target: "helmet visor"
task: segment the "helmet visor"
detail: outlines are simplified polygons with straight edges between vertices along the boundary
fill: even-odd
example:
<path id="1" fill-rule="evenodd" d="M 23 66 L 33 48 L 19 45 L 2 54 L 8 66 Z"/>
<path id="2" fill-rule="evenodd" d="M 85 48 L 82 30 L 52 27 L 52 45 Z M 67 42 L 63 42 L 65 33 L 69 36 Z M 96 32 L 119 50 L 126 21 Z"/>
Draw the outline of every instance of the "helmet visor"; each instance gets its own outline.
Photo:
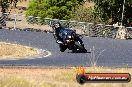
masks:
<path id="1" fill-rule="evenodd" d="M 61 26 L 59 24 L 55 24 L 55 28 L 59 28 Z"/>

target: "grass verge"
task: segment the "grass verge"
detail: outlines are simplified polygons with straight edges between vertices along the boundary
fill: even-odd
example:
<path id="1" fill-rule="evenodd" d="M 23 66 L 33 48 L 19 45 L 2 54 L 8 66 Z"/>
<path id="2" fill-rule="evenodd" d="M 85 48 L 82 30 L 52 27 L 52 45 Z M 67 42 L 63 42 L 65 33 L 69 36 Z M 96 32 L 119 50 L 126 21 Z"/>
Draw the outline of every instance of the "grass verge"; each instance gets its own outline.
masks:
<path id="1" fill-rule="evenodd" d="M 0 42 L 0 61 L 1 59 L 4 60 L 21 59 L 25 58 L 36 57 L 40 55 L 41 54 L 41 50 L 39 49 L 26 46 L 19 45 L 17 44 L 13 44 L 4 42 Z M 48 52 L 46 51 L 44 51 L 43 56 L 49 55 L 48 54 Z"/>
<path id="2" fill-rule="evenodd" d="M 83 85 L 81 85 L 77 83 L 75 77 L 76 79 L 76 69 L 75 67 L 71 67 L 69 68 L 0 68 L 0 87 L 131 87 L 132 83 L 132 82 L 126 83 L 87 83 Z M 103 73 L 128 73 L 132 74 L 132 69 L 130 68 L 116 68 L 98 67 L 85 67 L 86 71 L 86 72 Z"/>

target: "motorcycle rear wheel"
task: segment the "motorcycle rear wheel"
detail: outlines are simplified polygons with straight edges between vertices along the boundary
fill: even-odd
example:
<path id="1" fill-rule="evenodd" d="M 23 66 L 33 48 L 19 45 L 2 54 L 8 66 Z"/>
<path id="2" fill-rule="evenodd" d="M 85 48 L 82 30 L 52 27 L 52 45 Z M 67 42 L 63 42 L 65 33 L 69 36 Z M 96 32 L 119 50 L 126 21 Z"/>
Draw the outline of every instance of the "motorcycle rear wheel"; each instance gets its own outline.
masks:
<path id="1" fill-rule="evenodd" d="M 76 51 L 78 51 L 82 53 L 87 53 L 87 51 L 84 46 L 85 45 L 80 44 L 77 42 L 75 42 L 76 49 L 80 49 Z"/>

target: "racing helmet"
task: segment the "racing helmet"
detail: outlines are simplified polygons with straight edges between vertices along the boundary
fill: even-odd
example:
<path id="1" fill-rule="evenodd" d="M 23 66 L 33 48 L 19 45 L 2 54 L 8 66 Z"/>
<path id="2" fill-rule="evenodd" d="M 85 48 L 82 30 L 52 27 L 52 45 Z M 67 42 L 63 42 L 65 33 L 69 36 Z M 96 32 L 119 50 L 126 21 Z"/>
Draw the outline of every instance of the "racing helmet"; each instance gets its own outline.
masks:
<path id="1" fill-rule="evenodd" d="M 62 25 L 58 22 L 57 22 L 53 24 L 53 26 L 56 30 L 56 28 L 60 28 L 61 26 Z"/>

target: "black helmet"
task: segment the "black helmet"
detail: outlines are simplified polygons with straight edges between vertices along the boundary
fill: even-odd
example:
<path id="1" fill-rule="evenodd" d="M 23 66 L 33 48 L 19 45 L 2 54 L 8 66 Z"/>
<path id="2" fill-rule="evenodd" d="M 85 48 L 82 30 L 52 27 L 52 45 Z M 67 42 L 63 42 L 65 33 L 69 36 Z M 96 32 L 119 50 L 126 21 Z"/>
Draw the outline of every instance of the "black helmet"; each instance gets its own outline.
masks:
<path id="1" fill-rule="evenodd" d="M 53 26 L 56 30 L 56 28 L 60 28 L 61 26 L 62 25 L 58 22 L 57 22 L 53 24 Z"/>

